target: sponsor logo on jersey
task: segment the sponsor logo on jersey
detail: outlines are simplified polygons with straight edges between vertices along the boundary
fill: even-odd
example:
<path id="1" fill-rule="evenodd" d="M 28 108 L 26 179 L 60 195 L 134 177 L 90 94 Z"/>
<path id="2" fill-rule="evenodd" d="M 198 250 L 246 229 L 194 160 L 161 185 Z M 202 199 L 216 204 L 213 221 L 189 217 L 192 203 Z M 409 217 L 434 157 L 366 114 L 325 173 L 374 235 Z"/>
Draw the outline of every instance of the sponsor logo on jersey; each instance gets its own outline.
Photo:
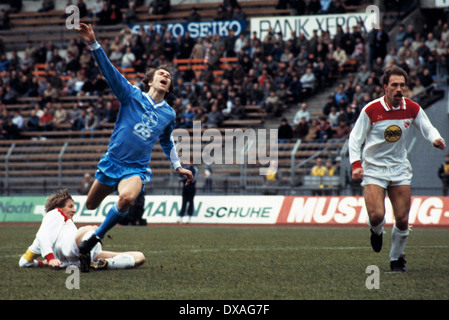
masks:
<path id="1" fill-rule="evenodd" d="M 384 137 L 387 142 L 396 142 L 401 138 L 402 134 L 402 130 L 399 126 L 395 125 L 390 125 L 384 132 Z"/>

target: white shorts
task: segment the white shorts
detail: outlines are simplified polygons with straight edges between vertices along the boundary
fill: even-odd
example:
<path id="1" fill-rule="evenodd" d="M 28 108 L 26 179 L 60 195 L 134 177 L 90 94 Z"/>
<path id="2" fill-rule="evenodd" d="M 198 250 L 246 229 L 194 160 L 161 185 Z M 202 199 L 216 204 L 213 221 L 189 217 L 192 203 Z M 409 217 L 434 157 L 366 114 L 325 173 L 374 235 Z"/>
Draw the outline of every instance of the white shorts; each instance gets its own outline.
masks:
<path id="1" fill-rule="evenodd" d="M 412 175 L 413 177 L 412 170 L 409 164 L 408 164 L 391 167 L 380 167 L 372 165 L 367 166 L 363 167 L 363 177 L 361 185 L 363 186 L 367 185 L 372 184 L 378 185 L 385 189 L 389 186 L 407 185 L 411 185 Z"/>

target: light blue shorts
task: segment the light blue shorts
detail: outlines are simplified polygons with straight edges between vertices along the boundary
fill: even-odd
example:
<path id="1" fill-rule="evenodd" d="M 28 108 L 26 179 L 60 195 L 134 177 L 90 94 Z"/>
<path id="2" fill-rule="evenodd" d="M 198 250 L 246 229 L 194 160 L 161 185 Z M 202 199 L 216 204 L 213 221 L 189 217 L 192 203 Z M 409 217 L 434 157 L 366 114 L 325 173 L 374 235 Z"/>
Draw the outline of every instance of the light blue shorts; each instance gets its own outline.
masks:
<path id="1" fill-rule="evenodd" d="M 143 186 L 147 183 L 151 181 L 152 177 L 152 170 L 148 167 L 142 167 L 132 166 L 120 164 L 114 159 L 110 158 L 108 154 L 105 154 L 100 160 L 95 174 L 95 178 L 102 184 L 115 187 L 114 188 L 115 191 L 120 181 L 137 175 L 141 178 Z"/>

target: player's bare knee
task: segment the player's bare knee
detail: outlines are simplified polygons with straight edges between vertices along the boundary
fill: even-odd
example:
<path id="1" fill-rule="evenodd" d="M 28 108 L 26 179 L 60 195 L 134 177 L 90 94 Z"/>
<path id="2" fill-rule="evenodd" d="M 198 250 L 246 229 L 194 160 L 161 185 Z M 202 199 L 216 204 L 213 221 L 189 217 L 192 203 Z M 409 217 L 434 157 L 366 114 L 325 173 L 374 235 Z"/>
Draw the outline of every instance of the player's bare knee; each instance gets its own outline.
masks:
<path id="1" fill-rule="evenodd" d="M 119 210 L 123 211 L 129 208 L 134 204 L 135 198 L 133 197 L 129 194 L 120 194 L 119 197 L 118 206 Z"/>
<path id="2" fill-rule="evenodd" d="M 399 230 L 404 231 L 408 229 L 408 217 L 399 217 L 401 218 L 396 218 L 395 225 Z"/>
<path id="3" fill-rule="evenodd" d="M 85 205 L 88 210 L 95 210 L 98 206 L 98 205 L 92 202 L 88 201 L 87 202 L 86 200 Z"/>
<path id="4" fill-rule="evenodd" d="M 383 222 L 384 220 L 384 214 L 374 212 L 376 213 L 372 213 L 369 215 L 369 219 L 372 226 L 377 226 Z"/>

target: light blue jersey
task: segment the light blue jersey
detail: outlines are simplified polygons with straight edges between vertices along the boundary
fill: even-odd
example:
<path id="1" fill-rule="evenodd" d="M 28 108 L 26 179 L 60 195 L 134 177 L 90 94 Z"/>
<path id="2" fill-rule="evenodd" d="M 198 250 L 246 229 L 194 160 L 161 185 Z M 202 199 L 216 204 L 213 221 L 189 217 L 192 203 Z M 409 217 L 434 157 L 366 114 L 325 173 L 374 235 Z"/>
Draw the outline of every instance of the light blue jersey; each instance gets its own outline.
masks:
<path id="1" fill-rule="evenodd" d="M 107 82 L 120 103 L 120 108 L 108 148 L 107 152 L 100 161 L 98 169 L 111 178 L 119 180 L 131 175 L 134 169 L 138 172 L 146 172 L 150 175 L 148 179 L 142 179 L 145 184 L 151 177 L 151 171 L 149 167 L 152 151 L 158 140 L 165 154 L 172 164 L 175 170 L 181 167 L 172 136 L 176 115 L 175 111 L 171 108 L 165 100 L 155 103 L 151 96 L 129 82 L 112 64 L 99 44 L 96 42 L 90 45 L 92 54 Z M 125 171 L 112 173 L 122 166 Z M 110 185 L 116 184 L 109 181 L 98 181 Z M 116 166 L 108 171 L 107 169 L 111 165 Z"/>

